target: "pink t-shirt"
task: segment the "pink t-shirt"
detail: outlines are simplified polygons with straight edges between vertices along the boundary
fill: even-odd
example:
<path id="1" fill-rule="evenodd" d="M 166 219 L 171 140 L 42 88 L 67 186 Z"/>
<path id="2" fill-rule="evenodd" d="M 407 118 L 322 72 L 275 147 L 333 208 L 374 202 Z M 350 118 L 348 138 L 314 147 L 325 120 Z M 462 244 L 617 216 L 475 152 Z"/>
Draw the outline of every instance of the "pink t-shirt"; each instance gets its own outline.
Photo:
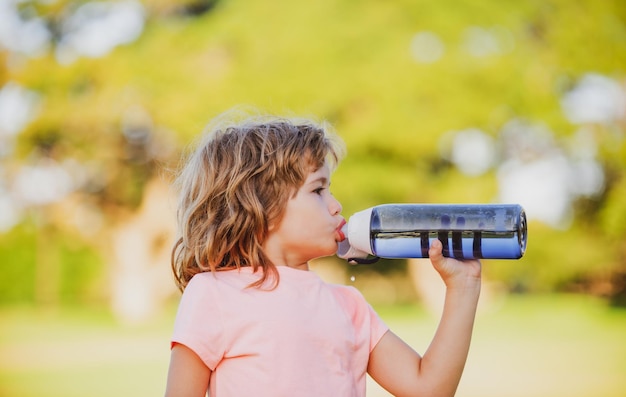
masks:
<path id="1" fill-rule="evenodd" d="M 353 287 L 325 283 L 313 272 L 279 266 L 280 282 L 275 290 L 261 289 L 247 286 L 259 278 L 250 268 L 229 271 L 200 273 L 193 277 L 184 291 L 175 322 L 172 344 L 179 343 L 192 349 L 212 371 L 210 382 L 210 397 L 272 396 L 333 396 L 352 397 L 365 396 L 366 376 L 369 354 L 388 328 L 365 300 L 358 290 Z"/>

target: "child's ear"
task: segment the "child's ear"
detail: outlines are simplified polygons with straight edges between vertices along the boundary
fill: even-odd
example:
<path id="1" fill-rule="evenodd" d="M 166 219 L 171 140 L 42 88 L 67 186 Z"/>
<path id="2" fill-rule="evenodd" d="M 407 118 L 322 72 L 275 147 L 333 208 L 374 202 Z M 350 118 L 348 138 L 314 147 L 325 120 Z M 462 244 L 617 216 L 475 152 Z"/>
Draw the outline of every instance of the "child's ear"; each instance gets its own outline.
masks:
<path id="1" fill-rule="evenodd" d="M 270 233 L 274 232 L 279 226 L 281 222 L 282 216 L 280 217 L 275 218 L 277 219 L 271 219 L 267 220 L 267 232 Z"/>
<path id="2" fill-rule="evenodd" d="M 270 233 L 274 232 L 278 227 L 278 225 L 279 223 L 277 219 L 267 219 L 267 232 Z"/>

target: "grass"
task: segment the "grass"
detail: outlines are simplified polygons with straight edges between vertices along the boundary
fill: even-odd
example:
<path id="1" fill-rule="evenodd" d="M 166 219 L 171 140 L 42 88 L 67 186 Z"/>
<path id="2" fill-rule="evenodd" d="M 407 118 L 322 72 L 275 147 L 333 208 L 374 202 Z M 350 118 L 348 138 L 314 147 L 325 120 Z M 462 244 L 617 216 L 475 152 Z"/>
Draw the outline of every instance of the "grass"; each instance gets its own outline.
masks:
<path id="1" fill-rule="evenodd" d="M 166 315 L 146 325 L 139 327 L 121 326 L 105 313 L 87 313 L 80 311 L 57 313 L 43 313 L 30 310 L 13 310 L 0 310 L 0 397 L 24 397 L 35 396 L 64 397 L 157 396 L 163 394 L 169 356 L 169 338 L 172 316 Z"/>
<path id="2" fill-rule="evenodd" d="M 523 397 L 618 397 L 626 394 L 626 310 L 610 308 L 601 301 L 586 296 L 556 295 L 541 296 L 509 296 L 495 306 L 478 313 L 469 359 L 457 393 L 457 397 Z M 435 330 L 437 318 L 423 313 L 415 308 L 407 307 L 404 313 L 398 310 L 385 314 L 391 327 L 402 337 L 419 351 L 424 352 Z M 377 397 L 390 396 L 370 381 L 368 395 Z"/>
<path id="3" fill-rule="evenodd" d="M 469 360 L 456 396 L 461 397 L 520 396 L 531 397 L 624 396 L 626 386 L 626 310 L 610 309 L 600 301 L 584 296 L 549 295 L 545 296 L 510 296 L 478 314 Z M 118 324 L 108 314 L 79 311 L 44 313 L 30 309 L 6 309 L 0 309 L 0 397 L 31 397 L 44 395 L 48 397 L 99 397 L 120 395 L 153 396 L 163 395 L 169 355 L 169 339 L 174 313 L 170 310 L 148 324 L 132 327 Z M 394 331 L 421 352 L 425 350 L 436 327 L 437 318 L 417 305 L 377 307 L 381 315 Z M 381 397 L 389 395 L 370 381 L 368 385 L 368 397 Z"/>

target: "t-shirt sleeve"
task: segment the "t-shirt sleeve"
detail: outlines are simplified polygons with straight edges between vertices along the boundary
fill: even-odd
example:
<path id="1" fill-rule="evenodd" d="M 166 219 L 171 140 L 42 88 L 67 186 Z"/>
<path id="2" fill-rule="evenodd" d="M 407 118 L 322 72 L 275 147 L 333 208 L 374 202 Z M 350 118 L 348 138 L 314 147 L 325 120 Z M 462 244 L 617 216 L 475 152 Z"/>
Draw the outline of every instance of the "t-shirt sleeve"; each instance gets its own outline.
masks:
<path id="1" fill-rule="evenodd" d="M 212 372 L 225 353 L 222 338 L 222 320 L 216 302 L 211 298 L 212 292 L 209 278 L 212 275 L 198 274 L 191 279 L 184 291 L 179 306 L 175 321 L 171 345 L 180 344 L 184 345 L 196 353 Z"/>
<path id="2" fill-rule="evenodd" d="M 382 337 L 389 329 L 389 328 L 363 296 L 359 290 L 349 285 L 346 289 L 350 294 L 355 305 L 352 320 L 354 325 L 361 335 L 369 335 L 369 352 L 371 352 Z"/>

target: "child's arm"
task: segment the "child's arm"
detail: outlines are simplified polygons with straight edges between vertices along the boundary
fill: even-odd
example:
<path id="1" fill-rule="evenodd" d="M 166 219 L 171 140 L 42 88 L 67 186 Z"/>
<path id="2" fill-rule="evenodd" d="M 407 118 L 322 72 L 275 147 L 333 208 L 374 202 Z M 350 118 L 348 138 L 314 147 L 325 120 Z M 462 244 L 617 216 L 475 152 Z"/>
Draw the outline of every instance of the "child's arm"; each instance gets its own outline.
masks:
<path id="1" fill-rule="evenodd" d="M 440 274 L 447 287 L 442 317 L 434 337 L 428 349 L 422 357 L 398 337 L 390 331 L 384 335 L 371 353 L 368 368 L 368 372 L 373 379 L 395 396 L 454 396 L 467 358 L 480 289 L 481 279 L 481 263 L 476 260 L 462 262 L 441 256 L 442 246 L 437 239 L 432 245 L 429 252 L 432 264 Z"/>
<path id="2" fill-rule="evenodd" d="M 192 350 L 181 344 L 175 344 L 171 351 L 171 355 L 165 397 L 206 397 L 211 371 Z"/>

